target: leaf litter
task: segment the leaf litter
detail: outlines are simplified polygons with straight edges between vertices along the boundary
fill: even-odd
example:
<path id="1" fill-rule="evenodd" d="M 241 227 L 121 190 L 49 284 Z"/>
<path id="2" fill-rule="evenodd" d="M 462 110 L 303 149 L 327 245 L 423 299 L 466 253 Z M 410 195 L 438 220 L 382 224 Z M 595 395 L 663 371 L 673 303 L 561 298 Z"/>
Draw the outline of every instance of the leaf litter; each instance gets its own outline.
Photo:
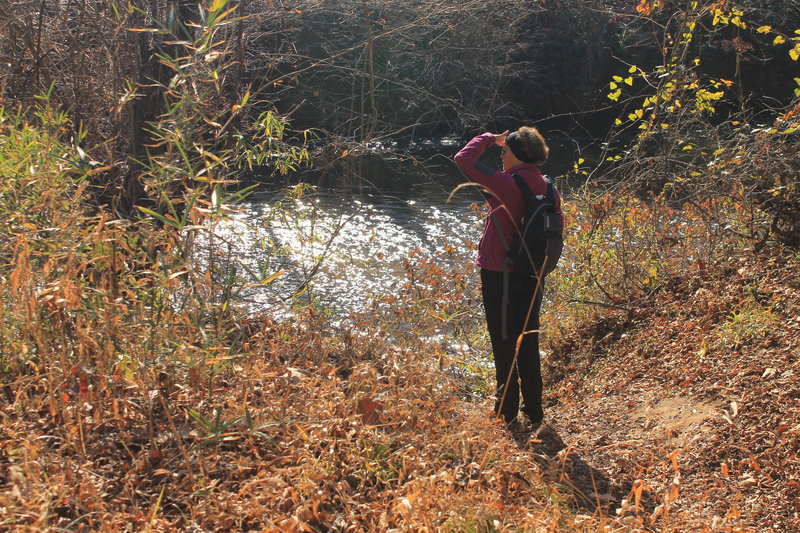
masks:
<path id="1" fill-rule="evenodd" d="M 55 359 L 20 372 L 3 386 L 0 444 L 0 528 L 18 531 L 60 530 L 97 531 L 750 531 L 798 529 L 800 416 L 797 388 L 800 298 L 796 259 L 745 256 L 672 282 L 654 294 L 651 302 L 623 315 L 611 311 L 572 333 L 549 342 L 547 424 L 537 431 L 510 432 L 491 417 L 491 401 L 464 402 L 461 383 L 445 374 L 423 345 L 402 345 L 373 327 L 336 335 L 313 311 L 292 323 L 280 324 L 258 317 L 240 325 L 246 336 L 239 355 L 209 364 L 196 364 L 148 377 L 117 364 L 114 374 L 84 367 L 69 369 L 57 383 L 48 381 Z M 105 349 L 87 335 L 85 341 L 94 351 Z"/>
<path id="2" fill-rule="evenodd" d="M 590 339 L 579 334 L 553 342 L 552 364 L 564 366 L 552 370 L 565 378 L 550 386 L 548 415 L 575 459 L 587 465 L 584 469 L 572 468 L 573 482 L 587 495 L 598 481 L 603 485 L 599 492 L 609 496 L 608 511 L 630 526 L 675 531 L 791 531 L 800 529 L 800 418 L 798 376 L 800 372 L 800 284 L 797 258 L 778 254 L 769 257 L 757 255 L 736 256 L 708 271 L 676 279 L 655 295 L 651 304 L 637 308 L 632 314 L 601 318 L 603 325 Z M 743 310 L 755 308 L 763 310 L 743 318 Z"/>

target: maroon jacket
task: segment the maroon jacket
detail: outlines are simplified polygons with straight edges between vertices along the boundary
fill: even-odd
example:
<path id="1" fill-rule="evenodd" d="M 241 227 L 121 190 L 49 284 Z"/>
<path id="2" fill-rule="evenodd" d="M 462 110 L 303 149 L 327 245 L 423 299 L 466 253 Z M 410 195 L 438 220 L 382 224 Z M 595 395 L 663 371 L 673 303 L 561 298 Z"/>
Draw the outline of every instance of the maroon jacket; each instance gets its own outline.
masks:
<path id="1" fill-rule="evenodd" d="M 507 172 L 495 169 L 477 161 L 486 149 L 495 144 L 494 134 L 486 132 L 472 139 L 454 157 L 455 162 L 470 180 L 483 186 L 488 192 L 487 196 L 490 210 L 490 214 L 486 219 L 480 243 L 476 265 L 482 268 L 493 271 L 503 271 L 506 251 L 499 233 L 501 231 L 509 245 L 513 246 L 518 240 L 519 226 L 524 210 L 522 194 L 515 182 L 513 174 L 519 175 L 529 186 L 534 195 L 543 195 L 547 193 L 547 183 L 538 166 L 532 163 L 526 163 Z M 561 214 L 561 198 L 556 189 L 555 207 Z"/>

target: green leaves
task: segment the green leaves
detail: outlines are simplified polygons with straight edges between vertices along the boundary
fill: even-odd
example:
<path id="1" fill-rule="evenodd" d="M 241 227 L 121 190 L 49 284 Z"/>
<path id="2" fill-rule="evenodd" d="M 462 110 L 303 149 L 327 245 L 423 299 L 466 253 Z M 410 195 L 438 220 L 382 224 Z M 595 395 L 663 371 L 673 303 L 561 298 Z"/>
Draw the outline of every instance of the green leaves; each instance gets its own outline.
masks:
<path id="1" fill-rule="evenodd" d="M 8 250 L 18 238 L 43 228 L 58 228 L 62 220 L 71 220 L 79 218 L 81 213 L 81 204 L 71 201 L 75 192 L 84 188 L 81 184 L 87 173 L 98 165 L 79 145 L 64 140 L 64 132 L 72 127 L 66 113 L 49 102 L 50 95 L 50 91 L 38 96 L 36 106 L 26 109 L 21 108 L 11 115 L 4 107 L 0 107 L 0 245 Z M 73 236 L 62 232 L 56 232 L 51 239 L 36 239 L 29 244 L 35 249 L 46 248 L 59 249 L 63 242 L 69 242 Z M 83 135 L 80 131 L 74 140 L 79 143 Z"/>
<path id="2" fill-rule="evenodd" d="M 231 435 L 226 435 L 226 432 L 233 426 L 243 419 L 243 417 L 237 417 L 227 420 L 222 420 L 222 407 L 218 406 L 213 420 L 205 417 L 195 409 L 189 409 L 188 413 L 193 419 L 197 421 L 207 434 L 198 444 L 204 446 L 212 445 L 223 440 L 237 439 L 239 436 Z"/>

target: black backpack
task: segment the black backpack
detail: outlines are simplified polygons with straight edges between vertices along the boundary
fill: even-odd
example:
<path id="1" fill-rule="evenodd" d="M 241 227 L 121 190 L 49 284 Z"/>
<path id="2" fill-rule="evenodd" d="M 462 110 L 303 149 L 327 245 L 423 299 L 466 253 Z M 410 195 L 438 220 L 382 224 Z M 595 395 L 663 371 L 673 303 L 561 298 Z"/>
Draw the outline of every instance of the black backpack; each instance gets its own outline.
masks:
<path id="1" fill-rule="evenodd" d="M 537 275 L 541 270 L 545 276 L 554 269 L 561 256 L 563 247 L 562 224 L 562 215 L 556 211 L 555 190 L 552 180 L 548 177 L 544 177 L 548 184 L 547 194 L 541 197 L 534 195 L 526 182 L 518 174 L 513 174 L 516 183 L 522 194 L 525 205 L 525 209 L 521 222 L 521 234 L 517 244 L 508 252 L 508 258 L 513 267 L 515 272 L 531 276 Z"/>

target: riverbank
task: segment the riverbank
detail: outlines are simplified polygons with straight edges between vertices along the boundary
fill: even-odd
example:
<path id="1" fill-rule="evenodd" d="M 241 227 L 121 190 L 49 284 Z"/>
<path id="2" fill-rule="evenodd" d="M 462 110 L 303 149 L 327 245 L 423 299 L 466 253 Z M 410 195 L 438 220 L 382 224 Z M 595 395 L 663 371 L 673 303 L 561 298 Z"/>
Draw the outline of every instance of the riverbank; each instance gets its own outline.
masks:
<path id="1" fill-rule="evenodd" d="M 623 525 L 671 531 L 792 531 L 800 528 L 800 474 L 797 452 L 800 441 L 800 410 L 797 406 L 800 344 L 800 289 L 797 254 L 772 251 L 770 256 L 745 253 L 670 281 L 645 304 L 629 312 L 610 313 L 555 343 L 553 356 L 560 380 L 551 384 L 549 413 L 554 430 L 564 439 L 557 456 L 582 497 L 608 507 Z M 541 445 L 550 452 L 556 451 L 549 442 L 528 445 L 535 452 Z"/>

